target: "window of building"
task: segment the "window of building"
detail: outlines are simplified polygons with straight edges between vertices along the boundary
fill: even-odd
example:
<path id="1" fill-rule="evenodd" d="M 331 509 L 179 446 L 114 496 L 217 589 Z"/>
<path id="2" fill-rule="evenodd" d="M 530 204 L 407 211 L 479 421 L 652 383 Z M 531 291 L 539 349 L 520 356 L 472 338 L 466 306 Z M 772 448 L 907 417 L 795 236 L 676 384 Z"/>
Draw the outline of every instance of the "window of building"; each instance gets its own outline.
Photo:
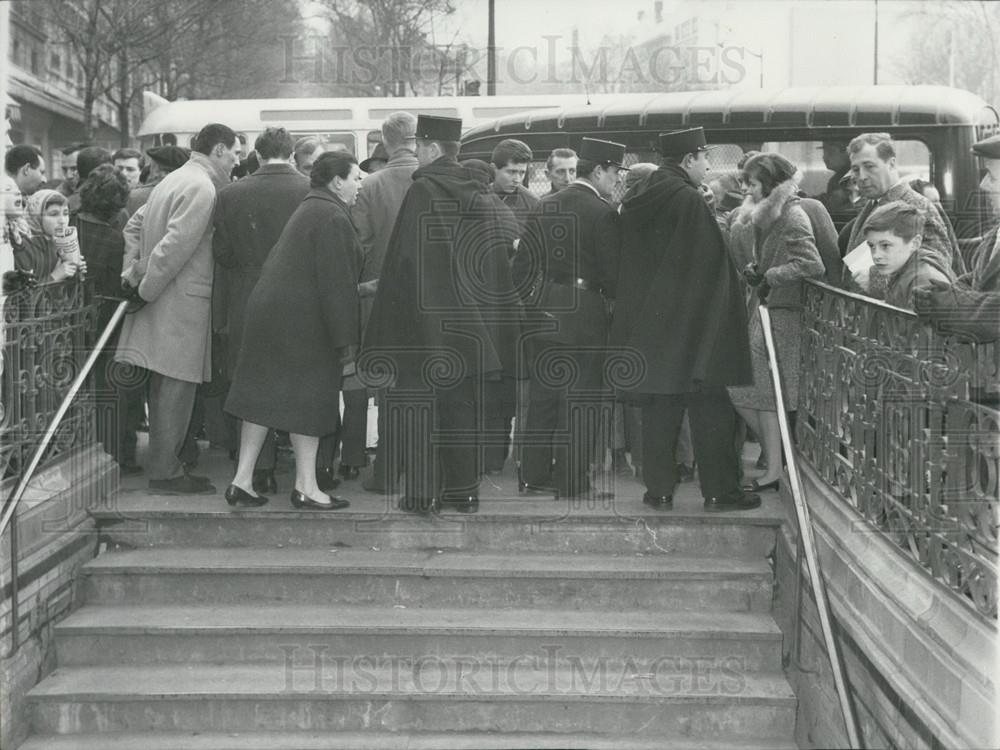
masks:
<path id="1" fill-rule="evenodd" d="M 39 55 L 37 49 L 32 49 L 30 53 L 30 69 L 32 73 L 37 75 L 39 72 Z"/>

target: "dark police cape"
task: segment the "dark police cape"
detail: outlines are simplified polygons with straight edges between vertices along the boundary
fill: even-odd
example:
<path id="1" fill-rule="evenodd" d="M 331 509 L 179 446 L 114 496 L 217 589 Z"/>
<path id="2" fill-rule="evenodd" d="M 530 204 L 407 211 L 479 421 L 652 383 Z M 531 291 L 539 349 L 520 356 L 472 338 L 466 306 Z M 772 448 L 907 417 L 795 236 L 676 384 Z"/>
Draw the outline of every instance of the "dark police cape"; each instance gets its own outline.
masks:
<path id="1" fill-rule="evenodd" d="M 425 392 L 435 385 L 446 386 L 466 377 L 496 379 L 514 374 L 516 345 L 520 331 L 520 305 L 511 281 L 508 256 L 517 228 L 509 211 L 487 185 L 488 177 L 480 169 L 461 165 L 455 160 L 444 157 L 413 172 L 414 182 L 406 194 L 388 246 L 358 366 L 361 376 L 370 387 L 386 385 Z"/>
<path id="2" fill-rule="evenodd" d="M 691 393 L 703 386 L 745 385 L 753 382 L 748 339 L 748 320 L 740 281 L 716 220 L 699 192 L 680 167 L 666 165 L 650 175 L 645 191 L 623 203 L 621 214 L 622 250 L 617 298 L 611 330 L 611 345 L 635 350 L 644 360 L 645 376 L 619 389 L 620 396 Z"/>

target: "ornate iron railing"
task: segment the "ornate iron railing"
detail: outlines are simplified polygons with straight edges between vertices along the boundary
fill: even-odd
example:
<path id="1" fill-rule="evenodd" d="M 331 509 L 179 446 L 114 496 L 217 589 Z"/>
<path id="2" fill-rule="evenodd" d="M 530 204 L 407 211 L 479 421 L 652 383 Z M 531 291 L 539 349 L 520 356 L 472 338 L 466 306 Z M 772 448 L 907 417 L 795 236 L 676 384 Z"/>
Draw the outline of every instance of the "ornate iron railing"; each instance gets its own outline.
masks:
<path id="1" fill-rule="evenodd" d="M 806 290 L 800 402 L 795 437 L 800 454 L 862 517 L 868 530 L 883 534 L 935 579 L 987 617 L 997 618 L 998 480 L 1000 473 L 1000 411 L 976 400 L 995 389 L 998 380 L 1000 349 L 996 344 L 974 344 L 941 335 L 919 321 L 914 313 L 819 283 L 809 283 Z"/>
<path id="2" fill-rule="evenodd" d="M 50 283 L 7 297 L 3 309 L 3 356 L 0 398 L 0 466 L 3 478 L 19 475 L 55 413 L 87 356 L 98 313 L 92 282 L 70 280 L 59 283 Z M 79 396 L 61 425 L 43 459 L 41 467 L 94 440 L 94 403 L 90 393 L 84 390 Z"/>

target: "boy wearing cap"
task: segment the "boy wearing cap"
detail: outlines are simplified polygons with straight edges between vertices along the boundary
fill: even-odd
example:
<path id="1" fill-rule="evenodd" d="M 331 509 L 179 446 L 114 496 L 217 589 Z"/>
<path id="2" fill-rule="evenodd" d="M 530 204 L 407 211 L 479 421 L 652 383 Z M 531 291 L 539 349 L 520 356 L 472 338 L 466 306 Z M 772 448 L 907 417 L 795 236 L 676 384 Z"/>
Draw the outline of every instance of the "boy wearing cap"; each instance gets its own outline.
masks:
<path id="1" fill-rule="evenodd" d="M 126 207 L 127 211 L 130 217 L 143 205 L 147 202 L 152 191 L 162 180 L 165 176 L 188 161 L 190 154 L 189 149 L 176 146 L 161 146 L 152 148 L 147 151 L 149 158 L 149 172 L 145 183 L 136 187 L 131 190 Z"/>
<path id="2" fill-rule="evenodd" d="M 512 266 L 513 281 L 528 307 L 539 314 L 540 327 L 528 339 L 529 398 L 518 489 L 567 496 L 607 497 L 590 486 L 589 465 L 597 445 L 596 425 L 604 423 L 602 412 L 607 393 L 603 375 L 609 322 L 608 301 L 614 299 L 619 266 L 619 241 L 616 210 L 608 202 L 620 182 L 626 146 L 608 141 L 583 138 L 575 178 L 567 188 L 544 197 L 530 215 Z M 568 383 L 556 373 L 568 356 L 573 362 L 574 382 Z"/>
<path id="3" fill-rule="evenodd" d="M 674 458 L 677 436 L 685 411 L 689 416 L 701 489 L 707 511 L 747 510 L 761 505 L 759 496 L 741 491 L 739 458 L 733 440 L 735 414 L 725 387 L 752 383 L 746 310 L 739 279 L 718 225 L 699 188 L 709 170 L 703 129 L 697 128 L 660 135 L 661 167 L 649 177 L 645 191 L 622 204 L 622 267 L 611 337 L 612 344 L 629 348 L 643 357 L 645 374 L 621 393 L 642 407 L 645 503 L 658 510 L 671 510 L 673 490 L 678 481 Z"/>
<path id="4" fill-rule="evenodd" d="M 513 381 L 516 343 L 520 332 L 515 296 L 510 280 L 507 251 L 509 230 L 504 226 L 503 207 L 493 198 L 480 170 L 457 163 L 461 130 L 460 119 L 419 115 L 416 130 L 418 167 L 403 202 L 387 249 L 358 365 L 359 371 L 389 370 L 392 376 L 385 405 L 406 478 L 400 509 L 412 512 L 427 512 L 437 507 L 469 513 L 478 510 L 478 492 L 483 435 L 484 393 L 488 381 Z"/>

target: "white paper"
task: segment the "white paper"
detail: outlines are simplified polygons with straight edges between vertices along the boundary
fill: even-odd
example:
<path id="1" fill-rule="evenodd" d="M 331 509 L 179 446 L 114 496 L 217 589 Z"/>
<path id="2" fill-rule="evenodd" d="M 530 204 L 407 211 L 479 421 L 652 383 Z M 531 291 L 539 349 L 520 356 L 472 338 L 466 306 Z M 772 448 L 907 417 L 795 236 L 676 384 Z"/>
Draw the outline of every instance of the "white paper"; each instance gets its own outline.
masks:
<path id="1" fill-rule="evenodd" d="M 863 271 L 868 271 L 874 264 L 870 248 L 867 242 L 863 242 L 847 254 L 843 259 L 844 264 L 849 268 L 853 275 Z"/>

